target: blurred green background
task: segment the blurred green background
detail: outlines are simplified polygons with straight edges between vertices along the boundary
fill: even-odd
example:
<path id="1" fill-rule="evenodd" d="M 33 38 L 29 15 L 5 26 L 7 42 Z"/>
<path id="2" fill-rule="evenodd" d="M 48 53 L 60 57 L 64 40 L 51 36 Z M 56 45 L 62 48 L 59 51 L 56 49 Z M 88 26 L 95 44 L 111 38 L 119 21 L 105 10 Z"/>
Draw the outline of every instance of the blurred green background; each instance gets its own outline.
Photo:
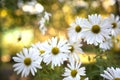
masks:
<path id="1" fill-rule="evenodd" d="M 13 56 L 21 50 L 22 50 L 23 47 L 29 47 L 30 45 L 39 41 L 44 41 L 48 39 L 53 36 L 66 37 L 67 37 L 67 29 L 69 26 L 69 24 L 75 20 L 76 16 L 82 17 L 86 17 L 91 14 L 98 13 L 96 14 L 101 14 L 103 17 L 106 16 L 110 15 L 112 13 L 116 15 L 120 15 L 120 1 L 118 0 L 36 0 L 39 5 L 45 9 L 43 11 L 42 8 L 37 9 L 41 11 L 40 13 L 35 13 L 34 9 L 32 12 L 25 12 L 26 8 L 24 8 L 25 5 L 29 5 L 26 3 L 31 2 L 35 0 L 0 0 L 0 80 L 30 80 L 26 78 L 21 78 L 14 73 L 12 69 L 12 64 L 14 63 L 12 60 L 12 56 Z M 96 72 L 93 72 L 93 74 L 90 79 L 93 80 L 95 80 L 97 76 L 96 76 L 97 70 L 98 69 L 103 69 L 103 67 L 99 66 L 96 67 L 96 64 L 101 65 L 102 65 L 106 64 L 103 59 L 103 57 L 100 62 L 100 58 L 98 62 L 98 63 L 91 59 L 96 56 L 94 51 L 91 51 L 91 47 L 87 46 L 88 47 L 84 46 L 87 54 L 83 55 L 80 55 L 82 62 L 87 66 L 88 72 L 87 71 L 89 78 L 90 76 L 89 72 L 91 72 L 90 70 L 95 67 L 96 71 Z M 119 49 L 120 43 L 120 38 L 118 35 L 118 39 L 119 43 L 117 44 L 115 44 L 114 48 L 110 51 L 112 57 L 111 57 L 107 57 L 106 63 L 107 62 L 109 66 L 113 65 L 114 66 L 113 64 L 117 64 L 118 62 L 115 61 L 118 59 L 120 59 L 120 47 Z M 43 15 L 45 11 L 46 11 L 52 14 L 52 15 L 50 18 L 49 24 L 47 25 L 47 29 L 48 29 L 45 35 L 42 35 L 39 29 L 38 21 L 40 20 Z M 112 62 L 110 63 L 108 63 L 110 59 L 112 61 L 112 58 L 114 59 L 115 58 L 116 60 Z M 112 53 L 115 53 L 113 57 L 113 55 Z M 104 57 L 106 58 L 106 54 Z M 42 80 L 46 80 L 48 79 L 44 79 Z M 32 4 L 28 4 L 31 5 L 32 7 Z M 32 9 L 27 9 L 30 10 Z M 21 4 L 22 2 L 22 6 Z"/>

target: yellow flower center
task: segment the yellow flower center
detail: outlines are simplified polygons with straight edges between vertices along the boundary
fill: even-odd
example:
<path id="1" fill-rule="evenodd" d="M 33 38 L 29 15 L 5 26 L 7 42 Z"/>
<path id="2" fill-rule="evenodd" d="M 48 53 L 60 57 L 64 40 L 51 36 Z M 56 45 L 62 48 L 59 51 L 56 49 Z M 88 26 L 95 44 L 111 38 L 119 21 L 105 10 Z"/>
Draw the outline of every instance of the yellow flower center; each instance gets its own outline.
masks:
<path id="1" fill-rule="evenodd" d="M 44 50 L 40 50 L 40 54 L 42 54 L 46 52 Z"/>
<path id="2" fill-rule="evenodd" d="M 116 78 L 113 80 L 120 80 L 120 78 Z"/>
<path id="3" fill-rule="evenodd" d="M 72 77 L 76 77 L 77 73 L 77 70 L 73 70 L 72 69 L 71 74 Z"/>
<path id="4" fill-rule="evenodd" d="M 92 28 L 92 32 L 96 34 L 100 32 L 100 26 L 98 25 L 93 25 Z"/>
<path id="5" fill-rule="evenodd" d="M 52 48 L 52 52 L 55 56 L 56 55 L 59 53 L 59 48 L 55 47 Z"/>
<path id="6" fill-rule="evenodd" d="M 116 28 L 117 26 L 118 25 L 114 22 L 113 24 L 112 22 L 112 28 Z"/>
<path id="7" fill-rule="evenodd" d="M 71 44 L 70 48 L 71 47 L 69 50 L 72 52 L 74 51 L 74 48 Z"/>
<path id="8" fill-rule="evenodd" d="M 76 32 L 80 32 L 81 31 L 81 27 L 80 26 L 76 26 L 75 29 Z"/>
<path id="9" fill-rule="evenodd" d="M 24 63 L 27 67 L 28 66 L 30 65 L 32 61 L 31 62 L 31 58 L 26 58 L 24 59 Z"/>

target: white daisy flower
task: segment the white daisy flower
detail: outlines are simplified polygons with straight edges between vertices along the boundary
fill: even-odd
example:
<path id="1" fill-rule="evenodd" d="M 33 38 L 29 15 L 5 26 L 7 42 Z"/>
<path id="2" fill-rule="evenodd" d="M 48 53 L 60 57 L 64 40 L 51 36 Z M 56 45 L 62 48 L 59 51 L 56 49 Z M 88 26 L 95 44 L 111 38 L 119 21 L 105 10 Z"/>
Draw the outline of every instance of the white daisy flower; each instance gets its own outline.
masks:
<path id="1" fill-rule="evenodd" d="M 79 39 L 83 38 L 82 34 L 83 36 L 82 32 L 85 26 L 86 19 L 77 17 L 75 21 L 76 22 L 74 22 L 70 24 L 70 28 L 68 28 L 68 35 L 69 39 L 75 39 L 73 40 L 77 39 Z"/>
<path id="2" fill-rule="evenodd" d="M 42 67 L 41 68 L 40 64 L 42 60 L 42 59 L 39 55 L 39 51 L 37 49 L 33 48 L 28 48 L 30 49 L 24 48 L 23 49 L 20 53 L 15 54 L 17 55 L 17 57 L 13 57 L 13 59 L 16 63 L 17 61 L 17 63 L 13 65 L 14 69 L 14 71 L 17 71 L 17 74 L 20 74 L 20 72 L 22 77 L 27 77 L 30 73 L 31 72 L 33 76 L 34 76 L 37 71 L 37 69 L 35 68 L 37 68 L 41 69 Z"/>
<path id="3" fill-rule="evenodd" d="M 84 53 L 81 47 L 82 47 L 81 40 L 75 40 L 77 41 L 70 40 L 69 42 L 70 44 L 70 48 L 71 46 L 70 51 L 70 55 L 71 57 L 77 59 L 75 60 L 80 61 L 80 58 L 78 54 L 80 53 Z"/>
<path id="4" fill-rule="evenodd" d="M 95 15 L 89 15 L 88 17 L 88 21 L 86 21 L 86 26 L 83 33 L 85 37 L 84 41 L 87 41 L 87 44 L 94 44 L 96 46 L 99 44 L 97 43 L 101 43 L 107 39 L 111 37 L 109 36 L 110 32 L 110 28 L 111 24 L 109 23 L 107 19 L 102 19 L 101 15 L 93 14 Z"/>
<path id="5" fill-rule="evenodd" d="M 45 53 L 45 47 L 43 46 L 47 44 L 47 42 L 43 42 L 41 43 L 39 42 L 35 44 L 32 44 L 32 48 L 33 47 L 39 50 L 40 55 L 43 56 L 41 55 Z"/>
<path id="6" fill-rule="evenodd" d="M 113 47 L 113 43 L 111 38 L 109 39 L 108 39 L 105 41 L 101 43 L 100 44 L 99 46 L 103 51 L 108 50 Z"/>
<path id="7" fill-rule="evenodd" d="M 120 20 L 119 16 L 114 17 L 116 16 L 112 14 L 108 17 L 109 22 L 112 24 L 111 33 L 112 36 L 118 36 L 116 35 L 120 34 Z"/>
<path id="8" fill-rule="evenodd" d="M 82 64 L 77 62 L 72 58 L 71 57 L 69 62 L 71 63 L 66 65 L 68 66 L 64 68 L 66 69 L 65 70 L 64 74 L 61 75 L 65 77 L 63 80 L 80 80 L 81 78 L 81 76 L 85 76 L 86 75 L 85 72 L 85 67 L 80 67 L 81 65 Z"/>
<path id="9" fill-rule="evenodd" d="M 48 40 L 48 44 L 45 45 L 45 53 L 43 55 L 43 60 L 46 64 L 50 64 L 51 62 L 51 67 L 54 68 L 54 66 L 61 66 L 59 65 L 63 64 L 64 61 L 67 60 L 68 56 L 68 54 L 70 51 L 69 52 L 70 47 L 67 41 L 68 40 L 59 39 L 59 41 L 57 37 L 52 37 L 52 39 L 50 40 Z"/>
<path id="10" fill-rule="evenodd" d="M 113 67 L 109 68 L 108 66 L 107 70 L 104 70 L 104 74 L 100 74 L 102 77 L 108 80 L 120 80 L 120 68 L 118 68 L 114 69 Z"/>

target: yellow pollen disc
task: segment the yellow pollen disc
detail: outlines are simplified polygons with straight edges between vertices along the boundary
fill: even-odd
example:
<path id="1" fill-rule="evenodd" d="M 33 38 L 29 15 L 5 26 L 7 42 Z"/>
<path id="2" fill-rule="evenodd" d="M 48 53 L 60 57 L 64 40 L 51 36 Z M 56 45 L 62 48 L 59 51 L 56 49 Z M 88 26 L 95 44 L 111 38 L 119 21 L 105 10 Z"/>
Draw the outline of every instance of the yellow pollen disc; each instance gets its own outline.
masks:
<path id="1" fill-rule="evenodd" d="M 74 51 L 74 48 L 71 44 L 70 48 L 71 47 L 69 50 L 72 52 Z"/>
<path id="2" fill-rule="evenodd" d="M 76 26 L 75 29 L 76 32 L 80 32 L 81 31 L 81 27 L 80 26 Z"/>
<path id="3" fill-rule="evenodd" d="M 28 66 L 30 65 L 32 61 L 31 62 L 31 58 L 26 58 L 24 59 L 24 63 L 27 67 Z"/>
<path id="4" fill-rule="evenodd" d="M 55 56 L 56 55 L 59 53 L 59 48 L 55 47 L 52 48 L 52 52 Z"/>
<path id="5" fill-rule="evenodd" d="M 117 26 L 117 24 L 116 23 L 112 23 L 112 28 L 116 28 Z"/>
<path id="6" fill-rule="evenodd" d="M 113 80 L 120 80 L 120 78 L 116 78 Z"/>
<path id="7" fill-rule="evenodd" d="M 77 73 L 77 70 L 73 70 L 72 69 L 71 74 L 72 77 L 76 77 Z"/>
<path id="8" fill-rule="evenodd" d="M 96 34 L 100 32 L 100 26 L 98 25 L 93 25 L 92 28 L 92 32 Z"/>
<path id="9" fill-rule="evenodd" d="M 46 52 L 44 50 L 40 50 L 40 54 L 44 54 Z"/>

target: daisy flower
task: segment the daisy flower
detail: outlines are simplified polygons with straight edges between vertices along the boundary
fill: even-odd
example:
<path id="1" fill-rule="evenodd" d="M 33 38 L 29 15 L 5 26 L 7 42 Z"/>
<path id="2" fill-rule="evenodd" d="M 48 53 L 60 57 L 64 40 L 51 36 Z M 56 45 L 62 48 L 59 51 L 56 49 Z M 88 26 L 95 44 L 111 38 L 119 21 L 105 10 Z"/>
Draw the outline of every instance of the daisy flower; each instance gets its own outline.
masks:
<path id="1" fill-rule="evenodd" d="M 39 50 L 40 55 L 43 56 L 41 55 L 45 53 L 45 49 L 44 45 L 48 44 L 45 42 L 41 42 L 43 43 L 39 42 L 35 44 L 32 44 L 32 48 L 33 47 Z"/>
<path id="2" fill-rule="evenodd" d="M 87 44 L 94 44 L 96 46 L 99 44 L 97 43 L 101 43 L 107 39 L 111 37 L 109 36 L 110 32 L 110 28 L 111 24 L 109 23 L 107 19 L 102 19 L 101 15 L 93 14 L 95 15 L 89 15 L 88 18 L 88 22 L 86 19 L 86 26 L 83 33 L 85 37 L 84 40 L 85 42 L 86 40 Z"/>
<path id="3" fill-rule="evenodd" d="M 108 66 L 107 70 L 104 70 L 104 74 L 100 74 L 102 77 L 108 80 L 120 80 L 120 68 L 116 68 L 116 69 L 112 67 L 110 69 Z"/>
<path id="4" fill-rule="evenodd" d="M 80 39 L 84 36 L 82 36 L 82 32 L 84 28 L 85 25 L 84 25 L 86 21 L 86 19 L 77 17 L 75 21 L 76 22 L 74 22 L 70 24 L 70 28 L 68 28 L 68 37 L 71 39 Z"/>
<path id="5" fill-rule="evenodd" d="M 71 46 L 70 51 L 70 55 L 71 57 L 77 59 L 75 60 L 80 61 L 80 58 L 78 54 L 81 53 L 83 53 L 83 50 L 80 48 L 82 47 L 81 40 L 75 40 L 77 41 L 69 40 L 70 48 Z"/>
<path id="6" fill-rule="evenodd" d="M 112 36 L 116 36 L 116 35 L 120 34 L 120 22 L 119 18 L 120 20 L 119 16 L 114 17 L 116 16 L 112 14 L 108 17 L 108 19 L 112 26 L 111 30 L 111 34 Z"/>
<path id="7" fill-rule="evenodd" d="M 67 41 L 68 40 L 59 39 L 56 37 L 52 37 L 51 41 L 49 38 L 48 43 L 48 44 L 45 45 L 45 53 L 43 55 L 43 62 L 47 63 L 45 64 L 50 64 L 51 62 L 51 68 L 54 68 L 54 66 L 61 66 L 59 65 L 63 64 L 64 61 L 68 59 L 68 54 L 70 51 L 69 52 L 70 47 Z"/>
<path id="8" fill-rule="evenodd" d="M 28 48 L 30 49 L 24 48 L 23 49 L 20 53 L 15 54 L 18 56 L 14 57 L 13 58 L 13 59 L 16 63 L 17 61 L 17 63 L 13 65 L 14 69 L 14 71 L 17 71 L 17 74 L 20 74 L 20 72 L 22 77 L 27 77 L 30 73 L 31 72 L 33 76 L 34 76 L 37 71 L 37 68 L 41 69 L 42 67 L 41 68 L 40 64 L 42 60 L 42 59 L 39 55 L 39 51 L 37 49 L 33 48 Z"/>
<path id="9" fill-rule="evenodd" d="M 81 78 L 81 76 L 85 76 L 86 75 L 85 72 L 85 67 L 80 67 L 81 65 L 82 64 L 77 62 L 72 58 L 70 58 L 70 63 L 66 65 L 68 66 L 64 68 L 66 69 L 65 70 L 64 74 L 61 75 L 65 77 L 64 78 L 63 80 L 80 80 Z"/>
<path id="10" fill-rule="evenodd" d="M 111 38 L 109 39 L 108 39 L 105 41 L 101 43 L 100 44 L 99 46 L 103 51 L 108 50 L 112 47 L 113 47 L 113 43 Z"/>

